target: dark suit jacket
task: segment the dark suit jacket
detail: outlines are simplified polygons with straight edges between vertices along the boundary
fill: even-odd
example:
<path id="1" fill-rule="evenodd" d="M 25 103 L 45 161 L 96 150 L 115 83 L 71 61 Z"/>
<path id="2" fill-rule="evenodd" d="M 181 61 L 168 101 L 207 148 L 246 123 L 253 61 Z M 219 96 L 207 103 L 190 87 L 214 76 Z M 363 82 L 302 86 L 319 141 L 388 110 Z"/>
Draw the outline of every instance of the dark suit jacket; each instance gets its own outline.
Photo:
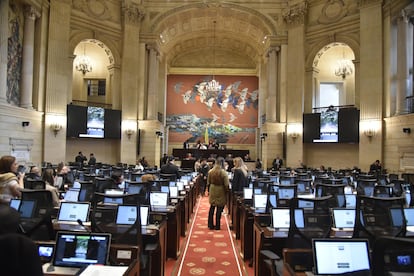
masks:
<path id="1" fill-rule="evenodd" d="M 160 173 L 163 174 L 175 174 L 177 177 L 177 179 L 180 178 L 179 167 L 169 162 L 161 167 Z"/>

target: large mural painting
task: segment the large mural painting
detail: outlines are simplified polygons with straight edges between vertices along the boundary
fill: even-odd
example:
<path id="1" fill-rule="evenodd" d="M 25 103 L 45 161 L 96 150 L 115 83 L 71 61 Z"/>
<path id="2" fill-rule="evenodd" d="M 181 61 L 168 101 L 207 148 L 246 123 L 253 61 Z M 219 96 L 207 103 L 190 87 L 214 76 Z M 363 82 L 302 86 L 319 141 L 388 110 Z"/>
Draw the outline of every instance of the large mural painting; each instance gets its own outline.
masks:
<path id="1" fill-rule="evenodd" d="M 207 143 L 213 139 L 219 143 L 240 144 L 255 144 L 255 136 L 258 120 L 258 99 L 259 95 L 258 86 L 258 78 L 253 76 L 215 76 L 214 79 L 219 82 L 221 88 L 217 91 L 208 91 L 207 84 L 211 77 L 196 75 L 169 75 L 167 82 L 167 90 L 166 123 L 169 128 L 169 143 L 182 143 L 187 140 L 190 144 L 199 141 L 203 143 Z"/>

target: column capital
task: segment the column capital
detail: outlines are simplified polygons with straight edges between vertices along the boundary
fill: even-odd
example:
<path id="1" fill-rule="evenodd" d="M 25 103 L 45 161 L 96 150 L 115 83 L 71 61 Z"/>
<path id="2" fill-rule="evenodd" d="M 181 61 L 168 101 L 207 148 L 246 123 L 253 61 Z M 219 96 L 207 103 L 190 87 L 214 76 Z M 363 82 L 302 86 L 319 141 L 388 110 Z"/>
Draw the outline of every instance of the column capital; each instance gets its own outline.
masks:
<path id="1" fill-rule="evenodd" d="M 145 15 L 145 11 L 143 6 L 139 5 L 136 4 L 129 0 L 125 0 L 124 2 L 123 0 L 122 11 L 125 23 L 135 24 L 139 24 L 144 17 Z"/>
<path id="2" fill-rule="evenodd" d="M 148 43 L 146 44 L 146 48 L 148 51 L 152 51 L 156 52 L 157 57 L 160 53 L 159 46 L 155 43 Z"/>
<path id="3" fill-rule="evenodd" d="M 283 10 L 282 14 L 283 18 L 286 23 L 291 25 L 300 24 L 304 24 L 305 20 L 305 15 L 307 14 L 308 6 L 308 2 L 309 1 L 305 0 L 304 1 L 293 5 L 289 5 L 289 7 Z"/>
<path id="4" fill-rule="evenodd" d="M 25 5 L 24 10 L 24 15 L 26 19 L 30 19 L 35 20 L 35 19 L 40 17 L 41 14 L 40 13 L 36 8 L 30 5 Z"/>
<path id="5" fill-rule="evenodd" d="M 273 53 L 275 53 L 276 54 L 281 51 L 279 50 L 281 49 L 280 46 L 272 46 L 268 48 L 265 55 L 267 57 L 271 56 L 269 55 Z"/>

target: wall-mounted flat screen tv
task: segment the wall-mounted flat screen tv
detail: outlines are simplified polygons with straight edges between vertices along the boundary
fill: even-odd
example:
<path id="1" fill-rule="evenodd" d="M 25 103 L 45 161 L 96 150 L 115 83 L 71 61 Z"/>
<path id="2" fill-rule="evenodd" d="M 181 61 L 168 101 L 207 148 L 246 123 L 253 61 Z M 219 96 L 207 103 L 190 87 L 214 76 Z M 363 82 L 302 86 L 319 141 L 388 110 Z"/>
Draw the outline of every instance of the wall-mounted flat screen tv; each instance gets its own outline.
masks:
<path id="1" fill-rule="evenodd" d="M 121 111 L 119 110 L 106 109 L 101 107 L 89 106 L 80 106 L 71 104 L 67 106 L 67 137 L 86 138 L 96 138 L 121 139 Z"/>
<path id="2" fill-rule="evenodd" d="M 359 110 L 355 108 L 341 108 L 337 109 L 331 108 L 327 108 L 326 110 L 316 113 L 303 114 L 303 143 L 359 143 Z"/>

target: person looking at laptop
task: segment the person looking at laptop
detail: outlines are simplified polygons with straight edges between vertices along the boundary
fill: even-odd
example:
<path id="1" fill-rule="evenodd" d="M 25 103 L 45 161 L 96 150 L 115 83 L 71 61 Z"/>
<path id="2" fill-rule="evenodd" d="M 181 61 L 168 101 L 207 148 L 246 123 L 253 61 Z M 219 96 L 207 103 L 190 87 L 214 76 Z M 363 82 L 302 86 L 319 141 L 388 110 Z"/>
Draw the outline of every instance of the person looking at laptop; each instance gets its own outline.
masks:
<path id="1" fill-rule="evenodd" d="M 0 203 L 8 204 L 11 198 L 20 197 L 21 193 L 20 191 L 24 188 L 24 184 L 23 180 L 25 175 L 24 172 L 17 172 L 18 165 L 15 157 L 7 155 L 0 158 Z"/>
<path id="2" fill-rule="evenodd" d="M 106 189 L 107 190 L 114 189 L 118 189 L 122 187 L 124 180 L 124 179 L 123 175 L 121 171 L 113 171 L 111 176 L 109 180 L 104 183 L 98 186 L 99 192 L 104 193 Z"/>
<path id="3" fill-rule="evenodd" d="M 59 192 L 57 188 L 55 186 L 55 181 L 54 170 L 51 168 L 47 168 L 49 169 L 45 169 L 42 175 L 42 180 L 45 181 L 45 186 L 46 190 L 50 191 L 52 195 L 52 199 L 53 205 L 54 207 L 58 207 L 60 204 L 59 196 Z"/>
<path id="4" fill-rule="evenodd" d="M 225 169 L 225 161 L 223 157 L 218 157 L 215 162 L 213 168 L 209 171 L 207 179 L 208 190 L 210 207 L 209 211 L 208 220 L 208 226 L 210 230 L 220 230 L 220 225 L 221 215 L 223 211 L 224 207 L 227 202 L 227 193 L 229 190 L 229 182 L 228 175 Z M 214 211 L 216 214 L 215 227 L 213 221 Z"/>
<path id="5" fill-rule="evenodd" d="M 232 161 L 234 162 L 233 175 L 232 182 L 231 180 L 232 186 L 232 191 L 235 192 L 239 192 L 243 191 L 243 188 L 248 186 L 248 175 L 247 168 L 243 161 L 241 157 L 237 157 Z"/>

